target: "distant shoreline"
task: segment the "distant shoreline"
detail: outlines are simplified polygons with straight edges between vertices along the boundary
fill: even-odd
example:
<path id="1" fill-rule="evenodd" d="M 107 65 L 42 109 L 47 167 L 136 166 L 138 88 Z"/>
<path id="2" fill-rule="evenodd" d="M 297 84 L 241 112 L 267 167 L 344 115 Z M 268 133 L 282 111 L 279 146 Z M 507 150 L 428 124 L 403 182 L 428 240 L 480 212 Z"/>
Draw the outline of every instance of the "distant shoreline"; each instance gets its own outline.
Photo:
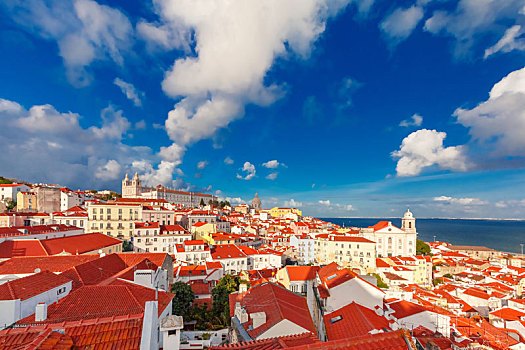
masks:
<path id="1" fill-rule="evenodd" d="M 475 220 L 496 221 L 525 221 L 525 218 L 465 218 L 443 217 L 418 217 L 417 220 L 421 219 L 428 220 Z M 381 220 L 394 219 L 401 219 L 401 217 L 318 217 L 321 219 L 377 219 Z"/>

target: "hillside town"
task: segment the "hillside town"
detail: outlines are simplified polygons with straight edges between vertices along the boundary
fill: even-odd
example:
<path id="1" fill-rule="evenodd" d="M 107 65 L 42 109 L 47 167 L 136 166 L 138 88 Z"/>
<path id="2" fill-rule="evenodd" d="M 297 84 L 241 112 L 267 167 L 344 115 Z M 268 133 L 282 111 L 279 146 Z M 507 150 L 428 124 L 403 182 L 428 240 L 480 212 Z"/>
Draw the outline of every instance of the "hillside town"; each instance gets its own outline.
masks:
<path id="1" fill-rule="evenodd" d="M 438 241 L 424 242 L 418 238 L 417 219 L 410 209 L 399 207 L 400 228 L 389 221 L 380 221 L 369 227 L 344 227 L 303 214 L 300 208 L 264 207 L 257 193 L 250 203 L 234 205 L 212 194 L 180 191 L 161 186 L 144 187 L 138 174 L 130 178 L 126 173 L 120 193 L 74 190 L 58 185 L 19 183 L 6 179 L 0 187 L 0 349 L 258 349 L 525 349 L 525 260 L 523 256 L 497 251 L 483 246 L 460 246 Z"/>

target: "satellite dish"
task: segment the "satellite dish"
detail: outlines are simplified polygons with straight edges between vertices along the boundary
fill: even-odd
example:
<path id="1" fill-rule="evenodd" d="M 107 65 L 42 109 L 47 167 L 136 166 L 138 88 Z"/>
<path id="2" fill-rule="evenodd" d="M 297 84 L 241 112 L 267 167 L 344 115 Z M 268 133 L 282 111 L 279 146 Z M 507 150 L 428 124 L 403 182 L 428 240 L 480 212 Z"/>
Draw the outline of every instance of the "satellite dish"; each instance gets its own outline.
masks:
<path id="1" fill-rule="evenodd" d="M 40 273 L 41 271 L 41 269 L 39 268 L 37 268 L 33 271 L 36 273 Z"/>

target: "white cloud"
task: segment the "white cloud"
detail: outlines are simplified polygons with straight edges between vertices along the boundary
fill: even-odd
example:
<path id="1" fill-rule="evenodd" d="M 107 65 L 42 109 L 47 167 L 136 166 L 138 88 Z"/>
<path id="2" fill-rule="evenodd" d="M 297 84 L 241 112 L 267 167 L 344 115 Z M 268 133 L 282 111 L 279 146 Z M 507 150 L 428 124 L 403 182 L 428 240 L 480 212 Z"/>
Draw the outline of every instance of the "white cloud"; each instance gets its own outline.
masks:
<path id="1" fill-rule="evenodd" d="M 204 0 L 187 0 L 175 1 L 159 0 L 154 3 L 160 20 L 155 24 L 144 23 L 139 26 L 139 32 L 159 45 L 169 48 L 185 46 L 180 40 L 193 38 L 194 54 L 177 59 L 165 76 L 162 87 L 167 95 L 176 98 L 183 97 L 168 115 L 166 129 L 171 140 L 183 147 L 214 135 L 218 129 L 226 127 L 230 122 L 243 116 L 245 104 L 269 105 L 284 94 L 283 88 L 267 80 L 267 73 L 276 58 L 308 58 L 316 39 L 324 32 L 326 21 L 331 17 L 335 16 L 351 2 L 350 0 L 292 0 L 284 2 L 277 0 L 247 3 L 243 0 L 211 2 Z M 360 11 L 366 11 L 371 7 L 372 0 L 358 5 Z"/>
<path id="2" fill-rule="evenodd" d="M 415 114 L 409 119 L 407 119 L 400 122 L 399 126 L 406 127 L 416 126 L 418 127 L 422 125 L 423 119 L 424 118 L 417 114 Z"/>
<path id="3" fill-rule="evenodd" d="M 447 147 L 443 147 L 443 142 L 446 136 L 446 132 L 438 132 L 434 130 L 421 129 L 412 133 L 403 140 L 400 149 L 392 153 L 393 157 L 398 159 L 396 170 L 398 176 L 414 176 L 419 174 L 426 168 L 435 165 L 444 170 L 467 171 L 468 166 L 463 146 Z"/>
<path id="4" fill-rule="evenodd" d="M 265 177 L 267 178 L 265 179 L 274 180 L 277 178 L 278 174 L 278 172 L 273 172 L 269 174 Z"/>
<path id="5" fill-rule="evenodd" d="M 454 52 L 456 57 L 461 57 L 469 54 L 474 45 L 479 38 L 486 38 L 487 34 L 501 38 L 508 29 L 502 23 L 524 24 L 525 18 L 523 12 L 519 13 L 523 6 L 523 0 L 486 1 L 460 0 L 455 10 L 450 12 L 439 10 L 434 12 L 431 18 L 427 19 L 425 23 L 425 29 L 433 34 L 437 35 L 442 33 L 455 38 L 455 45 Z M 501 49 L 506 46 L 502 45 Z"/>
<path id="6" fill-rule="evenodd" d="M 284 204 L 285 207 L 298 208 L 303 206 L 303 203 L 299 201 L 295 201 L 293 198 L 288 201 L 285 201 Z"/>
<path id="7" fill-rule="evenodd" d="M 500 40 L 496 44 L 489 48 L 485 50 L 485 54 L 484 57 L 486 58 L 498 52 L 502 52 L 506 53 L 515 50 L 525 50 L 525 38 L 519 38 L 524 32 L 523 26 L 519 25 L 514 25 L 508 29 Z"/>
<path id="8" fill-rule="evenodd" d="M 145 120 L 141 120 L 137 122 L 136 122 L 134 127 L 135 127 L 136 130 L 142 130 L 146 129 L 146 124 Z"/>
<path id="9" fill-rule="evenodd" d="M 239 197 L 227 197 L 223 199 L 227 201 L 231 204 L 229 205 L 238 205 L 246 202 L 241 198 Z"/>
<path id="10" fill-rule="evenodd" d="M 197 167 L 200 171 L 201 170 L 205 168 L 209 165 L 209 162 L 206 160 L 202 161 L 200 161 L 197 163 Z"/>
<path id="11" fill-rule="evenodd" d="M 525 131 L 525 67 L 509 74 L 500 81 L 494 85 L 489 95 L 489 99 L 470 110 L 459 108 L 454 113 L 459 123 L 470 128 L 469 132 L 472 137 L 472 142 L 476 142 L 478 146 L 485 147 L 482 151 L 484 156 L 499 157 L 525 157 L 525 140 L 523 136 Z"/>
<path id="12" fill-rule="evenodd" d="M 357 210 L 351 205 L 346 205 L 345 204 L 344 209 L 348 211 L 352 211 Z"/>
<path id="13" fill-rule="evenodd" d="M 319 200 L 318 203 L 325 206 L 330 206 L 331 202 L 330 204 L 330 200 Z"/>
<path id="14" fill-rule="evenodd" d="M 424 13 L 422 7 L 421 7 L 415 5 L 408 8 L 398 8 L 387 17 L 379 24 L 382 31 L 387 37 L 389 39 L 390 43 L 394 45 L 408 38 L 417 25 L 423 17 Z"/>
<path id="15" fill-rule="evenodd" d="M 86 69 L 93 61 L 111 59 L 119 65 L 123 65 L 123 53 L 129 49 L 133 42 L 133 29 L 129 20 L 123 13 L 116 9 L 103 5 L 91 0 L 83 0 L 65 1 L 57 0 L 45 1 L 41 0 L 25 1 L 17 1 L 7 0 L 2 4 L 17 23 L 26 29 L 46 39 L 57 41 L 60 55 L 63 59 L 68 79 L 71 83 L 77 86 L 84 86 L 90 83 L 91 79 L 90 73 Z"/>
<path id="16" fill-rule="evenodd" d="M 58 183 L 78 187 L 97 187 L 101 185 L 119 185 L 123 172 L 132 169 L 132 163 L 138 159 L 148 164 L 157 163 L 158 159 L 149 147 L 131 147 L 122 142 L 130 126 L 129 121 L 117 110 L 110 106 L 101 112 L 100 125 L 84 128 L 79 123 L 81 116 L 73 112 L 61 113 L 50 105 L 36 105 L 27 110 L 16 102 L 0 99 L 0 145 L 3 155 L 0 165 L 0 173 L 32 181 L 37 180 L 52 183 Z"/>
<path id="17" fill-rule="evenodd" d="M 438 197 L 434 197 L 433 199 L 434 201 L 449 204 L 458 204 L 464 206 L 473 206 L 484 205 L 488 204 L 488 202 L 480 199 L 478 198 L 457 198 L 446 196 L 440 196 Z"/>
<path id="18" fill-rule="evenodd" d="M 144 93 L 140 91 L 139 91 L 131 84 L 126 82 L 119 78 L 115 78 L 114 82 L 115 86 L 116 84 L 126 96 L 129 99 L 133 102 L 135 106 L 141 106 L 142 104 L 142 98 L 144 97 Z"/>
<path id="19" fill-rule="evenodd" d="M 273 169 L 277 168 L 280 164 L 277 160 L 271 160 L 262 164 L 264 167 Z"/>
<path id="20" fill-rule="evenodd" d="M 234 163 L 233 159 L 228 156 L 228 158 L 227 156 L 224 160 L 224 163 L 230 165 Z"/>
<path id="21" fill-rule="evenodd" d="M 102 180 L 111 180 L 120 179 L 121 173 L 121 169 L 122 171 L 120 164 L 115 160 L 110 160 L 103 166 L 98 167 L 96 173 L 95 172 L 95 177 Z"/>
<path id="22" fill-rule="evenodd" d="M 249 162 L 245 162 L 243 166 L 242 171 L 243 171 L 247 173 L 246 176 L 242 177 L 244 176 L 237 174 L 237 178 L 239 179 L 250 180 L 254 177 L 255 177 L 256 171 L 255 166 Z"/>

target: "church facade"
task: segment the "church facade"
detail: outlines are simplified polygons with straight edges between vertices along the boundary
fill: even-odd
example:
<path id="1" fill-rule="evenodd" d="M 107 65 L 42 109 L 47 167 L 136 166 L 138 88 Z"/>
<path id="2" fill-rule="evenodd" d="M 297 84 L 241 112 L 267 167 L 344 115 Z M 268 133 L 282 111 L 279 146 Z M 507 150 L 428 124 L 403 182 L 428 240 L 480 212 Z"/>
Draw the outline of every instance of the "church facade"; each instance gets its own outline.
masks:
<path id="1" fill-rule="evenodd" d="M 135 173 L 134 177 L 130 180 L 127 173 L 122 183 L 122 198 L 138 198 L 159 199 L 163 199 L 171 203 L 188 207 L 197 207 L 203 202 L 206 206 L 211 201 L 217 201 L 217 196 L 208 194 L 180 191 L 167 188 L 160 185 L 153 188 L 143 186 L 137 173 Z"/>
<path id="2" fill-rule="evenodd" d="M 377 257 L 402 256 L 411 256 L 416 255 L 416 246 L 417 234 L 414 215 L 408 209 L 402 220 L 401 228 L 396 227 L 389 221 L 381 221 L 375 225 L 370 227 L 361 229 L 361 234 L 366 238 L 375 242 L 376 242 L 376 253 Z"/>

